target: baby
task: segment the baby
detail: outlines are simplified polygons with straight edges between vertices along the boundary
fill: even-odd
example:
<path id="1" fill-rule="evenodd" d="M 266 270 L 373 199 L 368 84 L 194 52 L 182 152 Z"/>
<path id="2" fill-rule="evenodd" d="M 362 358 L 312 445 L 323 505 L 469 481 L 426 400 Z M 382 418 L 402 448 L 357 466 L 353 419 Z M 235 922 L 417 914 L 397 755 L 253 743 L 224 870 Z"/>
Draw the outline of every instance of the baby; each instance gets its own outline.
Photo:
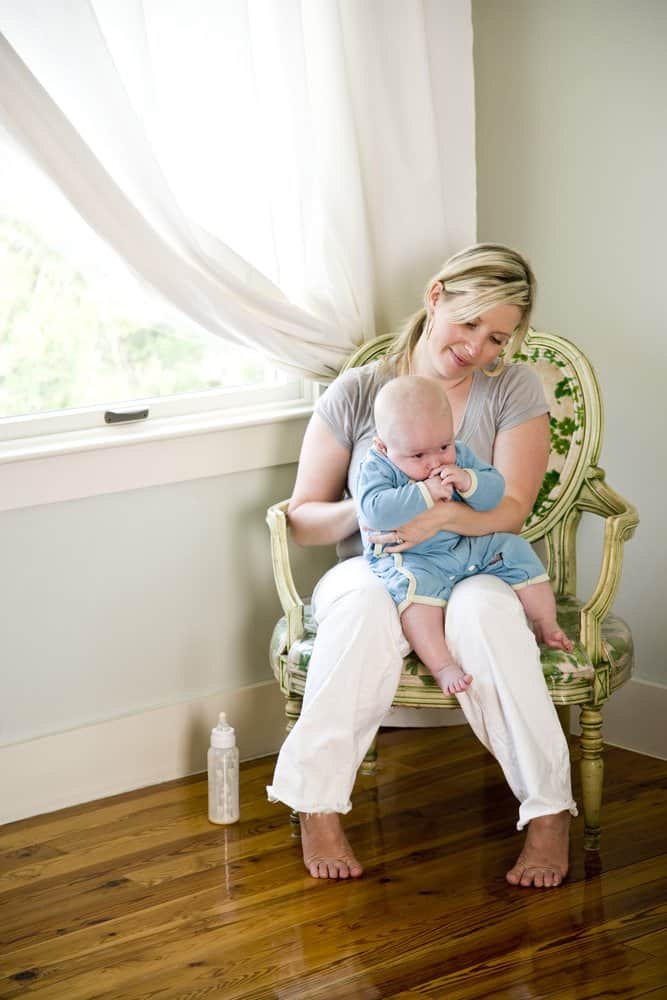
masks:
<path id="1" fill-rule="evenodd" d="M 378 532 L 391 531 L 439 501 L 463 501 L 481 512 L 496 507 L 504 495 L 504 479 L 494 467 L 481 462 L 466 445 L 454 441 L 452 413 L 445 392 L 435 380 L 411 375 L 398 377 L 385 384 L 376 397 L 374 413 L 377 436 L 359 471 L 355 498 L 363 528 Z M 365 554 L 375 574 L 383 581 L 397 605 L 404 634 L 423 663 L 428 667 L 444 694 L 463 693 L 473 680 L 456 662 L 445 641 L 444 608 L 456 582 L 478 572 L 497 576 L 515 589 L 540 643 L 570 652 L 574 646 L 557 624 L 555 600 L 547 573 L 528 542 L 514 534 L 502 533 L 473 537 L 442 530 L 433 537 L 401 553 L 385 554 L 382 546 L 366 543 Z"/>

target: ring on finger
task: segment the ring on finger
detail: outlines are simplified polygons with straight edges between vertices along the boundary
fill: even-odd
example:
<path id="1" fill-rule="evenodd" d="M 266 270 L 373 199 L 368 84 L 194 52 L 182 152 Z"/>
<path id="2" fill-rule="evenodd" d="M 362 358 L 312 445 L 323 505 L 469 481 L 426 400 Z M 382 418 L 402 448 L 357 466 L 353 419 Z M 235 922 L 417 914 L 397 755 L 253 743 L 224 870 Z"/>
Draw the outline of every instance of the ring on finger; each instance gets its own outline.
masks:
<path id="1" fill-rule="evenodd" d="M 399 545 L 403 544 L 404 540 L 400 534 L 396 533 L 395 534 L 395 540 L 394 544 Z"/>

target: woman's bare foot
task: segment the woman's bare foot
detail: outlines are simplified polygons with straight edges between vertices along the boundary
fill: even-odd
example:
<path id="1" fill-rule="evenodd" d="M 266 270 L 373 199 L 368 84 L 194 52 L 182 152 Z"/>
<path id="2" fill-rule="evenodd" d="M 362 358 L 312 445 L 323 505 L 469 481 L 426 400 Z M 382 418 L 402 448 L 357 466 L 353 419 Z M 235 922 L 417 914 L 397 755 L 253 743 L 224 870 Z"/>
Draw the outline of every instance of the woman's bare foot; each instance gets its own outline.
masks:
<path id="1" fill-rule="evenodd" d="M 535 632 L 537 641 L 546 645 L 550 648 L 560 649 L 566 652 L 571 652 L 574 647 L 573 643 L 556 623 L 545 625 L 541 625 L 535 622 Z"/>
<path id="2" fill-rule="evenodd" d="M 344 833 L 338 813 L 316 814 L 299 813 L 304 863 L 311 876 L 315 878 L 343 879 L 360 877 L 364 869 L 355 857 Z"/>
<path id="3" fill-rule="evenodd" d="M 570 814 L 567 810 L 561 813 L 534 818 L 528 825 L 524 847 L 515 865 L 506 875 L 507 881 L 513 885 L 525 887 L 555 887 L 561 884 L 567 873 L 569 862 L 569 836 Z"/>
<path id="4" fill-rule="evenodd" d="M 438 671 L 434 671 L 434 676 L 439 686 L 444 694 L 453 694 L 463 692 L 469 687 L 473 679 L 471 675 L 464 672 L 458 664 L 453 663 L 442 667 Z"/>

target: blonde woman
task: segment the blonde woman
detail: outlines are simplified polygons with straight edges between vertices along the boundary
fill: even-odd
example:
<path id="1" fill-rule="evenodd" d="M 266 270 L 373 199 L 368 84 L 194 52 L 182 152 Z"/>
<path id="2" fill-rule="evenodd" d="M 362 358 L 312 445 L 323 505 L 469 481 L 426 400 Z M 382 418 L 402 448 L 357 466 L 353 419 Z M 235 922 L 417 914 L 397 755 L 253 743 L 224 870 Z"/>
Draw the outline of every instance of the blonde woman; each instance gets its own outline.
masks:
<path id="1" fill-rule="evenodd" d="M 352 490 L 374 436 L 373 405 L 380 387 L 398 374 L 415 374 L 437 379 L 448 394 L 456 438 L 501 472 L 507 486 L 501 503 L 482 513 L 465 504 L 436 504 L 408 522 L 370 537 L 388 552 L 402 552 L 445 530 L 471 536 L 520 531 L 532 507 L 545 473 L 549 451 L 548 409 L 538 377 L 527 366 L 504 364 L 522 343 L 534 301 L 535 281 L 529 265 L 517 252 L 496 244 L 478 244 L 453 256 L 426 288 L 423 308 L 411 319 L 385 359 L 341 374 L 320 398 L 306 432 L 288 515 L 294 539 L 301 545 L 337 544 L 340 562 L 321 579 L 312 598 L 318 628 L 300 718 L 283 744 L 268 795 L 300 813 L 304 863 L 313 878 L 358 878 L 363 870 L 344 834 L 339 817 L 351 809 L 350 797 L 357 769 L 393 699 L 409 644 L 402 633 L 396 605 L 363 558 Z M 577 814 L 571 791 L 568 748 L 542 676 L 538 648 L 516 595 L 506 582 L 481 574 L 456 584 L 449 601 L 445 636 L 455 658 L 476 682 L 457 696 L 472 729 L 499 762 L 519 805 L 518 829 L 528 828 L 521 855 L 506 876 L 510 884 L 540 887 L 559 886 L 568 871 L 569 816 Z"/>

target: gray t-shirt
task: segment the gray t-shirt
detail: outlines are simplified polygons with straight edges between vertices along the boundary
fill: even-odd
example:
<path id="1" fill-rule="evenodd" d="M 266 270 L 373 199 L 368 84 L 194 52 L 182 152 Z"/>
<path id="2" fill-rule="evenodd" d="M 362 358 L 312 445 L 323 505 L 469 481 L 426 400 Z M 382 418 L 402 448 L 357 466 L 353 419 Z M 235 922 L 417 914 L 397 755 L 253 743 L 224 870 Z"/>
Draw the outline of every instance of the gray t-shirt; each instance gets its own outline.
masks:
<path id="1" fill-rule="evenodd" d="M 477 371 L 473 372 L 473 380 L 461 424 L 455 432 L 456 439 L 471 448 L 483 462 L 492 463 L 494 442 L 498 431 L 509 429 L 549 411 L 540 379 L 532 369 L 523 364 L 507 365 L 498 378 L 490 378 Z M 314 410 L 328 425 L 337 441 L 352 452 L 347 480 L 347 495 L 352 496 L 360 464 L 371 445 L 375 432 L 373 413 L 374 400 L 381 386 L 393 376 L 392 370 L 380 360 L 364 366 L 350 369 L 338 376 L 318 400 Z M 340 560 L 362 553 L 360 534 L 356 533 L 338 544 L 337 550 Z"/>

